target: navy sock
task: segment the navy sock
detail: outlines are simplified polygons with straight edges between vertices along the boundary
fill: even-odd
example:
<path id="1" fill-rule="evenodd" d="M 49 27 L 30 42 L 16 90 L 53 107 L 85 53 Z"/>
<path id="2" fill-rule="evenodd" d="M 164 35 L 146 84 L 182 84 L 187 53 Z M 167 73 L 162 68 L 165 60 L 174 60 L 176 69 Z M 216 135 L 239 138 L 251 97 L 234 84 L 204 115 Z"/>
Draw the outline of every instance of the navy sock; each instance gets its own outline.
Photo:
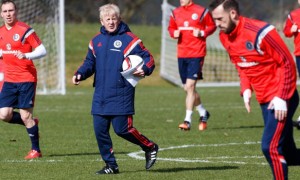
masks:
<path id="1" fill-rule="evenodd" d="M 32 150 L 36 150 L 36 151 L 40 152 L 39 143 L 39 130 L 37 125 L 32 126 L 34 127 L 28 128 L 27 127 L 27 131 L 29 135 L 32 145 Z"/>
<path id="2" fill-rule="evenodd" d="M 24 122 L 23 121 L 19 112 L 13 112 L 13 114 L 12 118 L 9 122 L 9 123 L 14 124 L 19 124 L 25 126 Z"/>

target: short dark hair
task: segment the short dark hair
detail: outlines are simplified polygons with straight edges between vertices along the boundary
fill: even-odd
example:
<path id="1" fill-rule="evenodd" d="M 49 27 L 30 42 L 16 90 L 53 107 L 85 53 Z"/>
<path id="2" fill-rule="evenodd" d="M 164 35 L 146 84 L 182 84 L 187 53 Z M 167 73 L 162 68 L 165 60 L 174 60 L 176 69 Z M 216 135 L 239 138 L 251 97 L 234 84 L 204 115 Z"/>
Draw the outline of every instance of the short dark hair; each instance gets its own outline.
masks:
<path id="1" fill-rule="evenodd" d="M 15 9 L 16 10 L 17 10 L 17 6 L 13 0 L 2 0 L 1 5 L 2 8 L 2 5 L 9 3 L 12 3 L 14 5 Z"/>
<path id="2" fill-rule="evenodd" d="M 211 11 L 218 7 L 219 5 L 223 4 L 223 7 L 225 11 L 229 11 L 233 9 L 234 10 L 238 13 L 236 14 L 240 14 L 239 11 L 239 5 L 237 1 L 235 0 L 214 0 L 210 3 L 209 8 Z"/>

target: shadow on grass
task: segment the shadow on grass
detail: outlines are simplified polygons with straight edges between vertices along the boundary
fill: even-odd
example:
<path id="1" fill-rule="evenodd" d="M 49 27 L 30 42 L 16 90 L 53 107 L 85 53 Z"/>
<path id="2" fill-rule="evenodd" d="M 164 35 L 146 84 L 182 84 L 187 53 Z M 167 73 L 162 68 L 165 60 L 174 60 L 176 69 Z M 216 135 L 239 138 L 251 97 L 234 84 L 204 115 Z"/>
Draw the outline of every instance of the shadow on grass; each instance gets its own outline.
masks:
<path id="1" fill-rule="evenodd" d="M 215 167 L 217 166 L 213 166 L 209 167 L 203 167 L 187 168 L 179 168 L 181 167 L 173 168 L 165 168 L 152 170 L 150 171 L 157 172 L 165 173 L 170 172 L 176 172 L 187 171 L 204 170 L 202 171 L 207 170 L 213 170 L 211 171 L 222 170 L 237 169 L 240 167 L 236 166 L 223 166 Z"/>
<path id="2" fill-rule="evenodd" d="M 96 155 L 100 155 L 100 153 L 98 152 L 92 152 L 90 153 L 77 153 L 63 154 L 51 154 L 47 156 L 50 157 L 56 157 L 71 156 L 81 156 Z M 116 153 L 116 152 L 114 154 L 127 154 L 130 152 L 118 152 Z"/>

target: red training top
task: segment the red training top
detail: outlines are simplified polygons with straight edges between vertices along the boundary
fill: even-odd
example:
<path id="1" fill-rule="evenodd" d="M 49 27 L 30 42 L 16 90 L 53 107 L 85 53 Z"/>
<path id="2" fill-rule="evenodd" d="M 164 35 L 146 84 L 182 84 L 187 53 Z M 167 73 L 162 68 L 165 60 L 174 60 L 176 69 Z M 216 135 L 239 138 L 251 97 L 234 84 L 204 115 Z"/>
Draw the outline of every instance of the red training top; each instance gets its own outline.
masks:
<path id="1" fill-rule="evenodd" d="M 283 31 L 286 37 L 290 37 L 294 36 L 294 53 L 296 56 L 300 56 L 300 34 L 299 36 L 300 30 L 300 8 L 289 13 L 288 18 L 286 20 L 285 26 Z M 291 32 L 291 28 L 293 24 L 296 24 L 298 27 L 298 32 Z"/>
<path id="2" fill-rule="evenodd" d="M 37 74 L 36 69 L 31 59 L 19 59 L 14 55 L 18 50 L 24 53 L 32 52 L 31 51 L 42 43 L 36 34 L 33 29 L 26 24 L 18 21 L 11 29 L 7 29 L 5 25 L 0 27 L 0 48 L 2 51 L 3 65 L 4 75 L 5 73 L 4 80 L 6 82 L 37 82 Z"/>
<path id="3" fill-rule="evenodd" d="M 204 57 L 206 54 L 206 37 L 212 34 L 216 29 L 215 24 L 209 10 L 199 5 L 193 3 L 188 6 L 181 6 L 173 10 L 172 14 L 170 18 L 168 30 L 171 37 L 174 38 L 174 30 L 180 30 L 180 35 L 178 39 L 177 54 L 178 58 L 185 58 Z M 193 29 L 195 28 L 204 31 L 204 37 L 197 37 L 193 36 Z"/>
<path id="4" fill-rule="evenodd" d="M 296 70 L 294 60 L 287 47 L 274 27 L 275 26 L 270 25 L 265 22 L 247 18 L 240 16 L 238 25 L 235 28 L 229 35 L 221 31 L 220 34 L 220 39 L 228 53 L 233 64 L 235 64 L 240 76 L 241 88 L 241 94 L 246 89 L 253 89 L 256 93 L 256 97 L 259 103 L 266 103 L 271 101 L 275 96 L 287 100 L 292 96 L 296 88 Z"/>

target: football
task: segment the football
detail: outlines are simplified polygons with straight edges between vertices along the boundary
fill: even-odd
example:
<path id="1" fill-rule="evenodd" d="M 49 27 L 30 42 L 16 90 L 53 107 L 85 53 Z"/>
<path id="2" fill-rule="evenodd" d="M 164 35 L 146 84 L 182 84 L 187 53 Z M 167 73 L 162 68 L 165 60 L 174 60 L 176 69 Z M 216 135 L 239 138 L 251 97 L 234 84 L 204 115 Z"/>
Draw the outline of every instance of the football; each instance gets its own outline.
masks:
<path id="1" fill-rule="evenodd" d="M 137 68 L 138 67 L 143 64 L 143 60 L 140 56 L 136 55 L 130 55 L 126 57 L 123 62 L 122 67 L 123 71 L 125 71 Z"/>

